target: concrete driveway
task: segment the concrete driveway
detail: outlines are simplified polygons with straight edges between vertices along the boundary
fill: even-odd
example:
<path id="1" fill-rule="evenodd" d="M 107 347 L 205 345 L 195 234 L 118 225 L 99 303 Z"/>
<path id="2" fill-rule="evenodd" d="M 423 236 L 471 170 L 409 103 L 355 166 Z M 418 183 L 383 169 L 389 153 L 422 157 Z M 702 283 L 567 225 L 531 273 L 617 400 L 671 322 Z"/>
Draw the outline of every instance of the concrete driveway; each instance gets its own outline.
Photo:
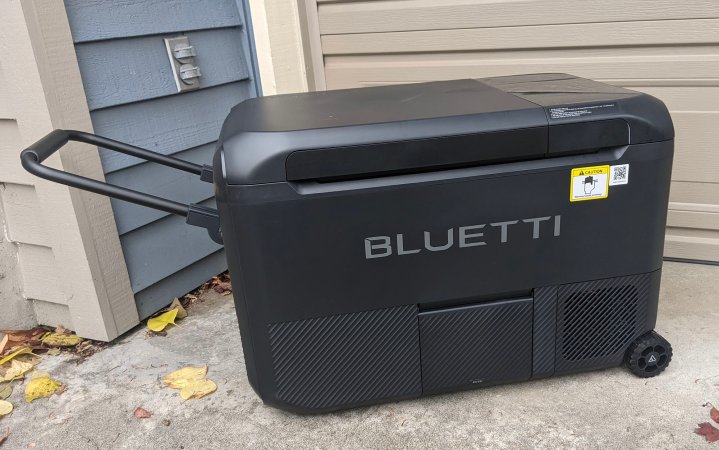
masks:
<path id="1" fill-rule="evenodd" d="M 0 432 L 9 427 L 12 433 L 3 448 L 71 449 L 124 448 L 200 449 L 205 448 L 290 448 L 294 449 L 407 448 L 647 448 L 718 448 L 692 432 L 698 422 L 709 421 L 705 402 L 719 403 L 719 267 L 667 262 L 664 269 L 657 330 L 673 344 L 675 357 L 667 371 L 654 379 L 639 379 L 620 368 L 356 409 L 341 413 L 301 417 L 264 406 L 247 383 L 232 297 L 212 293 L 190 310 L 190 316 L 164 337 L 149 337 L 139 328 L 114 345 L 77 365 L 63 356 L 45 356 L 39 367 L 69 386 L 64 394 L 26 404 L 21 398 L 21 389 L 16 388 L 11 399 L 17 410 L 0 421 Z M 209 366 L 208 377 L 218 383 L 217 393 L 200 400 L 181 401 L 177 391 L 160 386 L 163 375 L 189 364 Z M 136 419 L 132 413 L 138 405 L 154 413 L 150 419 Z"/>

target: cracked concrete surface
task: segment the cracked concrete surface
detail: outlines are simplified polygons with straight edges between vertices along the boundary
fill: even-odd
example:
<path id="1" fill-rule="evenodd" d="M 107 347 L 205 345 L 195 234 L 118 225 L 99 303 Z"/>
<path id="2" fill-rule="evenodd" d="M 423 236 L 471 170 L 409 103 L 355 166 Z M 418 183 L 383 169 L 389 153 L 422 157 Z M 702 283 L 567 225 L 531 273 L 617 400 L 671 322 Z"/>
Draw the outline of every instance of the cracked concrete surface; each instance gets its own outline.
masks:
<path id="1" fill-rule="evenodd" d="M 66 393 L 27 404 L 22 400 L 22 386 L 17 386 L 11 398 L 17 409 L 10 416 L 0 420 L 0 432 L 9 427 L 12 433 L 2 450 L 32 446 L 37 449 L 155 448 L 160 449 L 245 448 L 339 449 L 362 448 L 489 448 L 512 449 L 535 448 L 713 448 L 692 432 L 698 422 L 709 421 L 705 402 L 719 403 L 719 353 L 716 340 L 719 333 L 719 267 L 667 262 L 664 269 L 657 330 L 673 344 L 675 357 L 667 371 L 654 379 L 639 379 L 620 368 L 417 399 L 325 415 L 299 416 L 264 406 L 247 382 L 232 298 L 212 293 L 190 311 L 190 316 L 164 337 L 147 337 L 144 328 L 129 333 L 115 345 L 76 365 L 64 357 L 44 357 L 40 367 L 68 385 Z M 208 377 L 219 385 L 216 393 L 203 399 L 183 402 L 176 391 L 160 386 L 163 375 L 188 364 L 209 365 Z M 151 419 L 135 419 L 131 413 L 138 405 L 154 413 Z"/>

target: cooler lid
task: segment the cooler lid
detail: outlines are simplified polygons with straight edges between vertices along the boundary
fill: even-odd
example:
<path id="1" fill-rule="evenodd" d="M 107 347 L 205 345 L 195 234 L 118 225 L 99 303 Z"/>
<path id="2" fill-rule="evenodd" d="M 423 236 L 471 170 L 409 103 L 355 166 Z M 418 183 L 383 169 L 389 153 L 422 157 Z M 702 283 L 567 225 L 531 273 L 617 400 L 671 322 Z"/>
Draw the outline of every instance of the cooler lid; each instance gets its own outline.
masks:
<path id="1" fill-rule="evenodd" d="M 665 105 L 658 99 L 643 93 L 563 73 L 545 73 L 489 78 L 482 79 L 485 83 L 541 106 L 545 109 L 549 128 L 548 156 L 566 152 L 569 147 L 574 151 L 593 148 L 600 144 L 617 145 L 612 143 L 626 140 L 628 144 L 635 144 L 664 141 L 674 139 L 674 130 L 670 115 Z M 619 119 L 626 124 L 626 130 L 620 131 Z"/>
<path id="2" fill-rule="evenodd" d="M 650 97 L 631 91 L 610 87 L 615 91 L 596 94 L 596 85 L 589 88 L 576 81 L 590 81 L 562 74 L 545 74 L 532 76 L 504 77 L 481 80 L 459 80 L 261 97 L 248 100 L 233 108 L 223 127 L 219 142 L 223 164 L 222 175 L 228 184 L 252 184 L 304 180 L 324 180 L 370 176 L 540 158 L 559 154 L 596 150 L 598 145 L 604 147 L 628 144 L 630 131 L 618 104 L 634 97 Z M 586 113 L 571 108 L 589 100 L 593 103 L 613 102 L 613 107 Z M 575 91 L 568 94 L 570 81 Z"/>

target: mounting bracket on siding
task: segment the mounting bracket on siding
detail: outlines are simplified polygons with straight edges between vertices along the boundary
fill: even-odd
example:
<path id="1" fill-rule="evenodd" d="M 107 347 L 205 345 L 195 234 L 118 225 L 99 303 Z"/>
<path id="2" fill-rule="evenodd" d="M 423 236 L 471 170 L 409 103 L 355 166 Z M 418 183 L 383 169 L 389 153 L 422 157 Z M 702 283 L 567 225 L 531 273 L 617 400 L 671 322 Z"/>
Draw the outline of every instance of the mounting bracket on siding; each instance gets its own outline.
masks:
<path id="1" fill-rule="evenodd" d="M 187 35 L 173 38 L 165 38 L 164 42 L 170 62 L 175 83 L 179 92 L 193 90 L 199 88 L 201 74 L 200 69 L 195 63 L 196 49 L 190 45 Z"/>

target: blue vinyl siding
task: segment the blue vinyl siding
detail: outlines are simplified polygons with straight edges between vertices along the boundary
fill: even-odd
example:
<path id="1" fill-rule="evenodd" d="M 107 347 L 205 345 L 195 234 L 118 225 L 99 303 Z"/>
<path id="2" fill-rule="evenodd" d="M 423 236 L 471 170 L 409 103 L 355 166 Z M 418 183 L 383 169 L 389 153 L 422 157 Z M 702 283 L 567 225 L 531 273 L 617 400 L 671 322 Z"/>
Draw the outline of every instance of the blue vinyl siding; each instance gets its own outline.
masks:
<path id="1" fill-rule="evenodd" d="M 221 125 L 231 107 L 245 99 L 259 94 L 256 65 L 252 52 L 250 23 L 244 0 L 125 0 L 119 3 L 96 0 L 64 0 L 95 133 L 165 154 L 202 164 L 210 164 Z M 212 242 L 204 230 L 186 225 L 184 218 L 112 199 L 113 209 L 128 270 L 141 317 L 146 317 L 178 296 L 192 289 L 227 268 L 222 247 Z M 107 181 L 181 202 L 214 205 L 212 186 L 193 175 L 101 149 L 100 154 Z M 162 38 L 186 34 L 199 53 L 195 60 L 202 72 L 201 89 L 177 94 Z"/>

